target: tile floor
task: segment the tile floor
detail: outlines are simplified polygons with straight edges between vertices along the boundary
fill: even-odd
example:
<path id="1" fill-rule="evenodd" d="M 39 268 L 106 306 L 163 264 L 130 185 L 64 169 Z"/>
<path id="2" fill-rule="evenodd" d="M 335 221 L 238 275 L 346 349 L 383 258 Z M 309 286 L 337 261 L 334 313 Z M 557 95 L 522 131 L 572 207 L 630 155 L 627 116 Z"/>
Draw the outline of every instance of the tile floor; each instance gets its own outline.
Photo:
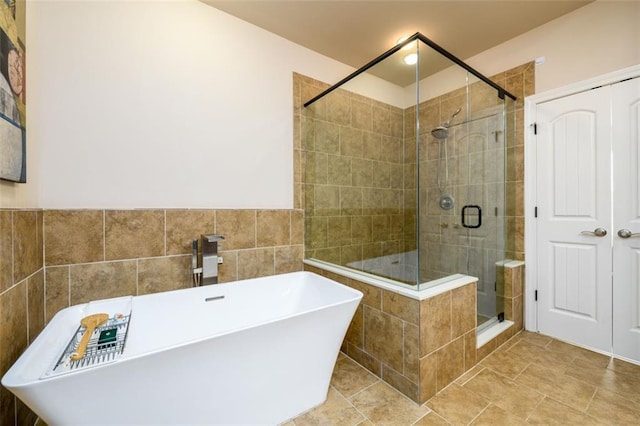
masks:
<path id="1" fill-rule="evenodd" d="M 514 337 L 468 372 L 420 407 L 343 354 L 338 357 L 326 403 L 284 424 L 283 426 L 330 425 L 342 426 L 361 425 L 417 426 L 434 425 L 517 425 L 526 424 L 551 425 L 640 425 L 640 367 L 604 356 L 536 333 L 522 332 Z"/>

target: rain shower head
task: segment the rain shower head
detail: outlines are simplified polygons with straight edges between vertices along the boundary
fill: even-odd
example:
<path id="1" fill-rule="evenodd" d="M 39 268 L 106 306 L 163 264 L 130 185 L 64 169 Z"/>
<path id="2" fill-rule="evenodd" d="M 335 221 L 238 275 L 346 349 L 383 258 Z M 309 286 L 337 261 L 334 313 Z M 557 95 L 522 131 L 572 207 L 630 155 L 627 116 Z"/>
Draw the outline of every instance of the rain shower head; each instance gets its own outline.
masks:
<path id="1" fill-rule="evenodd" d="M 461 112 L 461 108 L 458 108 L 446 122 L 439 126 L 438 126 L 431 131 L 431 134 L 437 139 L 442 140 L 448 138 L 449 132 L 449 127 L 454 118 Z"/>
<path id="2" fill-rule="evenodd" d="M 431 131 L 431 134 L 437 139 L 446 139 L 448 136 L 449 132 L 448 127 L 442 125 L 435 128 Z"/>

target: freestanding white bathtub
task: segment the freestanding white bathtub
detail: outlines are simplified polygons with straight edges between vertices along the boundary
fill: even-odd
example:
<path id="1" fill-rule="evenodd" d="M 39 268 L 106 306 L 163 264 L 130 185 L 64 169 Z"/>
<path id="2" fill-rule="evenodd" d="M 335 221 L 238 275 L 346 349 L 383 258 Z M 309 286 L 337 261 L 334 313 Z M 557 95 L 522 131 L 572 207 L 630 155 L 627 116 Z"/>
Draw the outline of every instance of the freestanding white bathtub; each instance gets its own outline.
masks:
<path id="1" fill-rule="evenodd" d="M 2 379 L 2 384 L 9 389 L 49 425 L 234 424 L 278 424 L 324 402 L 338 351 L 352 317 L 362 296 L 360 292 L 310 272 L 298 272 L 289 274 L 128 298 L 109 299 L 71 307 L 59 312 Z M 80 319 L 95 312 L 106 312 L 114 316 L 123 306 L 131 308 L 131 314 L 124 349 L 117 360 L 72 371 L 50 373 L 79 327 Z"/>

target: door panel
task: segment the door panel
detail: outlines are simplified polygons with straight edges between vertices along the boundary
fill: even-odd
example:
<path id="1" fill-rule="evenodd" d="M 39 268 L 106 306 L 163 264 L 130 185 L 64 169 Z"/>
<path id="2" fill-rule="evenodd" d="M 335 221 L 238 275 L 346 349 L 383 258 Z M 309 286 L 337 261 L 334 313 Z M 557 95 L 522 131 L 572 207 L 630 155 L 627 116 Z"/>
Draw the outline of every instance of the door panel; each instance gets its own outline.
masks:
<path id="1" fill-rule="evenodd" d="M 640 173 L 638 169 L 640 165 L 640 78 L 635 78 L 612 86 L 613 157 L 614 195 L 614 232 L 623 229 L 640 234 Z M 616 235 L 613 240 L 613 274 L 614 278 L 613 293 L 613 348 L 616 355 L 640 362 L 640 235 L 627 238 L 622 238 Z"/>
<path id="2" fill-rule="evenodd" d="M 541 332 L 588 347 L 605 351 L 611 350 L 611 210 L 611 155 L 609 87 L 604 87 L 571 96 L 538 104 L 536 114 L 538 129 L 536 143 L 538 167 L 536 180 L 538 216 L 537 238 L 538 290 L 538 327 Z M 597 227 L 608 231 L 606 235 L 597 236 L 593 233 Z"/>
<path id="3" fill-rule="evenodd" d="M 580 244 L 565 244 L 551 243 L 554 255 L 552 268 L 554 275 L 552 280 L 553 288 L 553 310 L 558 311 L 565 311 L 564 313 L 582 316 L 596 320 L 596 276 L 597 246 Z"/>

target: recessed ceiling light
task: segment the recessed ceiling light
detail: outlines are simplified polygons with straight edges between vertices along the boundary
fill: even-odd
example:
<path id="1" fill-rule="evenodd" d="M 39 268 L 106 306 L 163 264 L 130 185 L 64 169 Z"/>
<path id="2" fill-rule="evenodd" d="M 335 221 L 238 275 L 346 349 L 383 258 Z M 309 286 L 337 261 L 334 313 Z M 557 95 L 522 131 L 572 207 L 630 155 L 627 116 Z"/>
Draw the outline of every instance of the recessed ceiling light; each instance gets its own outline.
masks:
<path id="1" fill-rule="evenodd" d="M 403 57 L 403 59 L 404 63 L 408 65 L 413 65 L 417 63 L 418 57 L 417 53 L 411 53 Z"/>
<path id="2" fill-rule="evenodd" d="M 395 44 L 398 45 L 402 43 L 407 40 L 410 36 L 411 35 L 405 35 L 407 36 L 403 36 L 398 39 L 397 40 Z"/>
<path id="3" fill-rule="evenodd" d="M 407 43 L 404 47 L 403 45 L 402 50 L 409 50 L 415 47 L 416 43 L 414 40 L 413 42 Z M 408 35 L 400 38 L 396 41 L 396 45 L 400 45 L 412 36 Z"/>

